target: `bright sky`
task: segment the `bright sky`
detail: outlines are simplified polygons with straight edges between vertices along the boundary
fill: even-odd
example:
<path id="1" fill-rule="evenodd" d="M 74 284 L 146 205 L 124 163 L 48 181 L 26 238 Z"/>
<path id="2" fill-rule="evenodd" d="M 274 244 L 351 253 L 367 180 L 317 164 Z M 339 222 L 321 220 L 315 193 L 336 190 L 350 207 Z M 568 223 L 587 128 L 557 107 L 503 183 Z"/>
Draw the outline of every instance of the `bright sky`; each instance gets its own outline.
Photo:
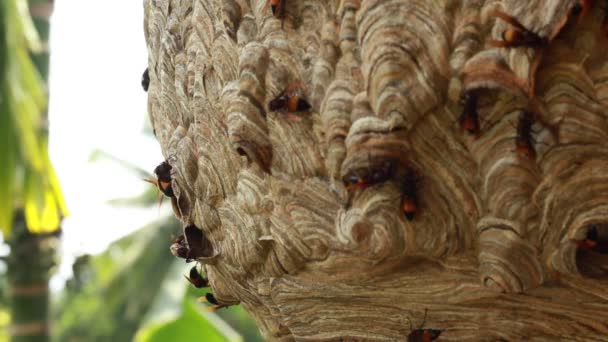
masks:
<path id="1" fill-rule="evenodd" d="M 71 215 L 63 221 L 62 262 L 59 273 L 50 284 L 56 291 L 71 273 L 71 264 L 76 256 L 86 253 L 98 253 L 104 250 L 110 242 L 125 235 L 159 217 L 158 208 L 146 209 L 117 208 L 105 204 L 108 200 L 136 195 L 149 186 L 130 172 L 110 161 L 89 163 L 90 154 L 97 148 L 151 171 L 163 160 L 158 141 L 143 135 L 147 96 L 140 84 L 142 74 L 148 62 L 143 30 L 143 1 L 121 0 L 80 0 L 76 1 L 56 1 L 51 25 L 50 122 L 50 153 L 61 183 Z"/>

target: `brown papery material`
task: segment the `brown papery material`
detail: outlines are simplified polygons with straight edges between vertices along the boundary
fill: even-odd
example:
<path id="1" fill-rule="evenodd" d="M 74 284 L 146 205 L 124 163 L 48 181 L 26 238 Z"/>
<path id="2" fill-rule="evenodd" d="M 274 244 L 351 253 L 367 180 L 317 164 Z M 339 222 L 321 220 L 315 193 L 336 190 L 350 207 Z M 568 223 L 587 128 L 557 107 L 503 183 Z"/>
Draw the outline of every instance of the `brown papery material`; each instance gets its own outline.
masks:
<path id="1" fill-rule="evenodd" d="M 273 17 L 268 0 L 193 1 L 145 0 L 145 30 L 149 56 L 148 110 L 165 156 L 171 162 L 176 211 L 184 227 L 197 227 L 203 235 L 199 256 L 214 295 L 223 304 L 241 304 L 255 318 L 265 338 L 274 341 L 403 341 L 410 332 L 408 321 L 420 323 L 428 312 L 425 328 L 442 330 L 439 341 L 602 340 L 608 336 L 608 260 L 579 247 L 591 228 L 608 223 L 608 42 L 602 29 L 606 4 L 597 0 L 580 22 L 574 12 L 577 0 L 287 0 L 283 18 Z M 531 47 L 497 47 L 487 43 L 513 27 L 491 13 L 504 12 L 547 43 Z M 299 95 L 313 107 L 305 114 L 288 115 L 267 110 L 268 103 L 294 82 L 299 84 Z M 479 94 L 476 104 L 480 130 L 475 134 L 463 133 L 458 122 L 463 109 L 459 99 L 469 93 Z M 416 215 L 409 221 L 402 212 L 402 184 L 410 169 L 415 176 Z M 518 153 L 516 141 L 524 130 L 527 154 Z"/>

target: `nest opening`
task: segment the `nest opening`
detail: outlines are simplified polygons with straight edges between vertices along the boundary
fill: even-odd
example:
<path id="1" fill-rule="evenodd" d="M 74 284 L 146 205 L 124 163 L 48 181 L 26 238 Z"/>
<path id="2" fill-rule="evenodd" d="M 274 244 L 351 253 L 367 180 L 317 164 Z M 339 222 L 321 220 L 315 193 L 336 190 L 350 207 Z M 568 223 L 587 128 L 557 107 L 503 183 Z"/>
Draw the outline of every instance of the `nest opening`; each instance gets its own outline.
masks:
<path id="1" fill-rule="evenodd" d="M 579 240 L 573 240 L 577 244 L 576 259 L 576 265 L 579 273 L 585 277 L 600 279 L 608 279 L 608 222 L 601 224 L 591 224 L 585 227 L 586 230 L 584 238 Z"/>
<path id="2" fill-rule="evenodd" d="M 243 148 L 239 147 L 238 148 L 237 146 L 236 151 L 239 154 L 237 155 L 244 156 L 248 156 L 246 152 Z"/>

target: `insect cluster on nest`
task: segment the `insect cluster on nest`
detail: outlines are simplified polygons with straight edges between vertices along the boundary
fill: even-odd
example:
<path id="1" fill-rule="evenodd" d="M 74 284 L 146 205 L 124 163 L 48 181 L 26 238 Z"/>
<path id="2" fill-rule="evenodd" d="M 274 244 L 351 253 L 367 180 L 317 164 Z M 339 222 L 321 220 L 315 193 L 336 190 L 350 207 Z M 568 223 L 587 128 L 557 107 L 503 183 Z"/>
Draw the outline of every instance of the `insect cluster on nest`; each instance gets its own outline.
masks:
<path id="1" fill-rule="evenodd" d="M 204 240 L 203 232 L 197 226 L 191 225 L 184 228 L 184 234 L 180 235 L 174 239 L 170 249 L 171 253 L 175 256 L 184 259 L 188 262 L 196 261 L 196 263 L 190 270 L 188 276 L 184 276 L 191 285 L 199 289 L 206 288 L 210 286 L 208 279 L 202 275 L 203 266 L 197 261 L 197 258 L 207 256 L 207 249 L 203 242 Z M 216 310 L 230 306 L 220 302 L 212 293 L 208 292 L 204 296 L 199 298 L 199 300 L 212 304 L 207 310 Z"/>

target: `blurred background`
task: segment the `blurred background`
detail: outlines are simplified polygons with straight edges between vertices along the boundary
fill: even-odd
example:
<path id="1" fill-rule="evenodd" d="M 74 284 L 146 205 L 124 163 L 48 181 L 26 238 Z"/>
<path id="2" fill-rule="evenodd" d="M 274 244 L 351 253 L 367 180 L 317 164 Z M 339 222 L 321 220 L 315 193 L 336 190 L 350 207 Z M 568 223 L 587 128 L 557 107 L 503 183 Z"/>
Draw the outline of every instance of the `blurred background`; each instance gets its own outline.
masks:
<path id="1" fill-rule="evenodd" d="M 253 322 L 241 307 L 231 307 L 212 312 L 207 310 L 207 305 L 196 301 L 209 289 L 195 289 L 183 278 L 193 265 L 173 257 L 169 251 L 172 238 L 180 234 L 181 226 L 173 216 L 168 199 L 159 206 L 158 190 L 142 178 L 155 178 L 151 172 L 164 159 L 151 130 L 146 111 L 147 95 L 141 84 L 142 73 L 147 66 L 147 51 L 144 38 L 142 1 L 109 0 L 105 1 L 0 0 L 0 263 L 0 341 L 262 341 Z"/>

